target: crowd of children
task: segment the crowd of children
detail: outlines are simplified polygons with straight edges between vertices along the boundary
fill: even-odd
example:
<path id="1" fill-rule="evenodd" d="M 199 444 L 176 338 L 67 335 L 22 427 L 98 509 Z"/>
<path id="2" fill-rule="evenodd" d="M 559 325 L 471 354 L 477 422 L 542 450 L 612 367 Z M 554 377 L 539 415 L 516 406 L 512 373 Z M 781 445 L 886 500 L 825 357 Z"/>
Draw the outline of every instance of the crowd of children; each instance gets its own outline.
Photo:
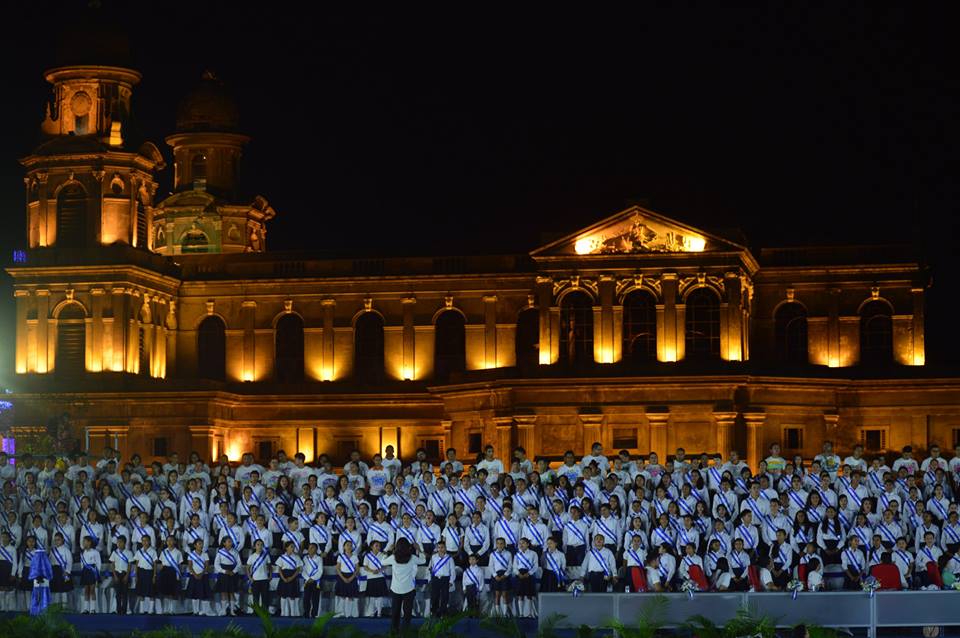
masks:
<path id="1" fill-rule="evenodd" d="M 919 463 L 908 446 L 889 468 L 883 457 L 865 458 L 859 445 L 842 461 L 828 441 L 810 463 L 782 458 L 776 444 L 757 468 L 749 468 L 736 454 L 689 457 L 679 448 L 671 460 L 632 457 L 626 450 L 609 459 L 598 442 L 579 461 L 568 451 L 560 464 L 529 460 L 521 447 L 505 465 L 490 447 L 465 467 L 452 448 L 435 468 L 421 449 L 410 462 L 401 462 L 391 447 L 365 461 L 355 451 L 338 473 L 325 455 L 309 466 L 300 452 L 290 459 L 281 451 L 263 467 L 248 452 L 237 466 L 223 457 L 210 465 L 194 453 L 185 464 L 175 456 L 146 467 L 137 454 L 125 461 L 111 448 L 96 460 L 81 454 L 69 459 L 0 456 L 3 508 L 0 514 L 0 611 L 26 610 L 34 586 L 49 586 L 53 602 L 83 613 L 243 614 L 257 604 L 279 615 L 314 617 L 328 609 L 346 617 L 383 615 L 385 609 L 441 616 L 452 609 L 528 617 L 536 616 L 536 593 L 582 589 L 588 592 L 714 591 L 785 591 L 789 589 L 860 588 L 871 573 L 880 576 L 885 589 L 950 587 L 960 573 L 960 528 L 956 491 L 960 475 L 960 446 L 949 462 L 935 445 Z M 48 584 L 30 578 L 30 565 L 38 551 L 48 555 L 53 574 Z"/>

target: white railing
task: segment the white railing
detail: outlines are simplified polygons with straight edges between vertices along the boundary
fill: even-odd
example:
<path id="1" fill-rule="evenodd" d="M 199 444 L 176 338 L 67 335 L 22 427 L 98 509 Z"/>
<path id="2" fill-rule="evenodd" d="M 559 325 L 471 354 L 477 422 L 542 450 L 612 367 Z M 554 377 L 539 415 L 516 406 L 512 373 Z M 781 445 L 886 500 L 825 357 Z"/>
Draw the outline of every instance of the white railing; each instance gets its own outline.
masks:
<path id="1" fill-rule="evenodd" d="M 666 628 L 681 626 L 697 614 L 721 625 L 733 618 L 740 609 L 747 609 L 756 617 L 764 616 L 780 627 L 791 627 L 801 623 L 833 628 L 868 628 L 870 636 L 876 636 L 876 627 L 960 626 L 960 591 L 903 591 L 899 592 L 876 592 L 873 597 L 864 592 L 802 592 L 794 600 L 791 593 L 697 593 L 691 598 L 686 594 L 663 594 L 666 603 L 657 603 L 658 595 L 630 593 L 593 593 L 574 596 L 570 593 L 539 593 L 539 618 L 541 624 L 551 616 L 562 615 L 558 627 L 600 626 L 616 619 L 627 626 L 635 625 L 642 616 L 656 610 L 656 619 Z"/>

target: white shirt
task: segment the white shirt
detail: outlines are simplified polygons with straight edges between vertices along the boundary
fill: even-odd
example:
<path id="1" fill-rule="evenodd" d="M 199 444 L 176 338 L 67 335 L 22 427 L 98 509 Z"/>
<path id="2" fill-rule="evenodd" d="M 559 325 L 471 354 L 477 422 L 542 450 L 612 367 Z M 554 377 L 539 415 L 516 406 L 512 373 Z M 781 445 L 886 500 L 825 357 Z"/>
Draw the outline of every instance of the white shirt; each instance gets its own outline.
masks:
<path id="1" fill-rule="evenodd" d="M 422 556 L 411 555 L 408 563 L 397 563 L 394 556 L 390 556 L 382 561 L 384 567 L 390 566 L 392 569 L 392 578 L 390 586 L 391 592 L 397 594 L 407 594 L 415 589 L 415 579 L 419 566 L 425 564 L 425 560 Z"/>

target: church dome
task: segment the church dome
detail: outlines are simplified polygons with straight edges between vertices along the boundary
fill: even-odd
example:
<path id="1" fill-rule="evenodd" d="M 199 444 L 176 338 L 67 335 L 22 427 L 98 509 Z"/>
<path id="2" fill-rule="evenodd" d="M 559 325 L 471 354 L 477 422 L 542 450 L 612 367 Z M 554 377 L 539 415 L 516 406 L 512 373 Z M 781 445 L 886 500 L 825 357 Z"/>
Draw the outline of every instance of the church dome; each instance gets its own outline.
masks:
<path id="1" fill-rule="evenodd" d="M 222 82 L 211 72 L 207 71 L 202 75 L 201 82 L 181 100 L 178 109 L 176 126 L 177 132 L 235 132 L 239 124 L 239 111 L 235 101 Z"/>

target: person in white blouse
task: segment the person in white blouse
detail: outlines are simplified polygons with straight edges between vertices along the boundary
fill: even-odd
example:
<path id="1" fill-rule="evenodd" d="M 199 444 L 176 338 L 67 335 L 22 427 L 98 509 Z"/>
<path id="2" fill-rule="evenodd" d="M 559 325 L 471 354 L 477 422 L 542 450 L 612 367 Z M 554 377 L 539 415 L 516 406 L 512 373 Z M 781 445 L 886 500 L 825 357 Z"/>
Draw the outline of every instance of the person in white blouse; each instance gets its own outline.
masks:
<path id="1" fill-rule="evenodd" d="M 448 611 L 450 588 L 455 582 L 455 564 L 452 555 L 447 552 L 446 543 L 441 539 L 436 545 L 436 551 L 429 560 L 430 582 L 430 598 L 429 615 L 437 617 L 445 616 Z"/>
<path id="2" fill-rule="evenodd" d="M 270 599 L 270 593 L 269 589 L 271 574 L 270 556 L 262 539 L 258 538 L 254 541 L 253 548 L 246 560 L 245 571 L 251 586 L 251 603 L 265 609 L 269 609 Z"/>
<path id="3" fill-rule="evenodd" d="M 492 445 L 486 445 L 484 452 L 484 458 L 479 462 L 475 466 L 477 470 L 486 470 L 487 474 L 487 484 L 497 483 L 500 474 L 504 472 L 503 462 L 495 457 L 495 451 Z"/>
<path id="4" fill-rule="evenodd" d="M 539 561 L 537 555 L 532 549 L 528 538 L 522 537 L 519 542 L 519 547 L 513 562 L 513 575 L 516 581 L 517 612 L 519 617 L 534 617 L 534 605 L 533 601 L 536 594 L 534 582 L 539 573 Z"/>
<path id="5" fill-rule="evenodd" d="M 425 564 L 425 559 L 414 553 L 415 547 L 405 538 L 398 538 L 395 545 L 393 555 L 389 556 L 382 561 L 383 567 L 390 567 L 392 572 L 390 588 L 392 595 L 391 612 L 392 610 L 391 627 L 395 634 L 409 626 L 414 602 L 416 574 L 419 566 Z"/>
<path id="6" fill-rule="evenodd" d="M 585 575 L 588 585 L 588 592 L 606 592 L 608 585 L 615 585 L 618 579 L 614 555 L 604 544 L 604 536 L 596 533 L 593 537 L 593 542 L 586 555 L 585 562 Z"/>

